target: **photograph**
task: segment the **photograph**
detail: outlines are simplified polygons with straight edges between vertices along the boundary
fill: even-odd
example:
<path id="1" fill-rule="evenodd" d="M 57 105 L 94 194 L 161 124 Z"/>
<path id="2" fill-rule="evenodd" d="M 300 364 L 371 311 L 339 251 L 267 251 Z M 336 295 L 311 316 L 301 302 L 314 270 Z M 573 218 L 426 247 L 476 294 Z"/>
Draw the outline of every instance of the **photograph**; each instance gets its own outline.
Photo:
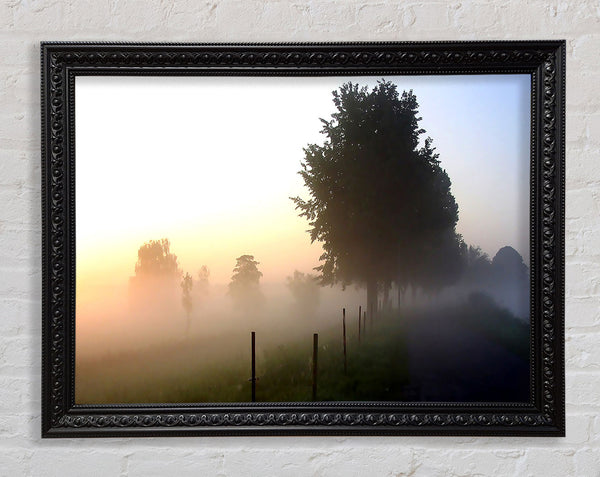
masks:
<path id="1" fill-rule="evenodd" d="M 525 73 L 502 74 L 347 74 L 271 76 L 177 76 L 77 75 L 74 80 L 75 121 L 74 154 L 75 239 L 74 400 L 77 405 L 172 403 L 297 403 L 314 402 L 529 403 L 531 394 L 531 199 L 532 75 Z"/>

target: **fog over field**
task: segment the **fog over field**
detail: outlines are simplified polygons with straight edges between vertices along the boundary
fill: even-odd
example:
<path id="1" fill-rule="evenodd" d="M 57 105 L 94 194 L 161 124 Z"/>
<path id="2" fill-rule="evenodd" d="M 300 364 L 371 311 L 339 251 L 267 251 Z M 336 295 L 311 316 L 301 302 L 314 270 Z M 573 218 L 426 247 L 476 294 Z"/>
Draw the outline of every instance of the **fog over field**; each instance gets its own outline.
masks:
<path id="1" fill-rule="evenodd" d="M 311 391 L 313 334 L 318 333 L 320 400 L 485 400 L 504 392 L 507 400 L 525 401 L 529 354 L 529 74 L 497 75 L 278 78 L 258 77 L 76 77 L 76 399 L 77 403 L 249 401 L 250 333 L 256 332 L 257 401 L 315 400 Z M 513 377 L 516 384 L 499 392 L 496 383 Z M 431 360 L 422 353 L 435 347 Z"/>

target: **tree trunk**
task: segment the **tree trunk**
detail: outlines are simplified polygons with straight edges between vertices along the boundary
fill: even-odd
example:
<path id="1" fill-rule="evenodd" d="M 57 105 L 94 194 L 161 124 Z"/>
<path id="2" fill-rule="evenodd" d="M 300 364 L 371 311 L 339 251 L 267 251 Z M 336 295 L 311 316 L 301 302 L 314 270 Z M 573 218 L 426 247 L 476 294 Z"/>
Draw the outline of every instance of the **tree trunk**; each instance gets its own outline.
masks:
<path id="1" fill-rule="evenodd" d="M 402 287 L 398 284 L 397 285 L 397 308 L 400 309 L 402 301 L 402 297 L 403 293 Z"/>
<path id="2" fill-rule="evenodd" d="M 378 297 L 377 282 L 374 278 L 367 281 L 367 313 L 371 314 L 371 319 L 373 319 L 378 310 Z"/>
<path id="3" fill-rule="evenodd" d="M 390 308 L 389 303 L 389 293 L 391 285 L 388 281 L 384 282 L 383 296 L 382 305 L 382 309 L 386 311 Z"/>

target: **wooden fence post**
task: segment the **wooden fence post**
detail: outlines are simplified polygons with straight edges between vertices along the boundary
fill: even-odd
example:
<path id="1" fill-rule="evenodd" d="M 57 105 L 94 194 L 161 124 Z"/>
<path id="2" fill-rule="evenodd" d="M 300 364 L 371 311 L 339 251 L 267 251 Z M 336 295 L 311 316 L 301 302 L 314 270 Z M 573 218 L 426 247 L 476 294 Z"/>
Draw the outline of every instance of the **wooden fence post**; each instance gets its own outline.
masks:
<path id="1" fill-rule="evenodd" d="M 358 324 L 358 341 L 360 345 L 361 337 L 361 332 L 362 324 L 361 322 L 362 318 L 359 309 Z"/>
<path id="2" fill-rule="evenodd" d="M 255 345 L 255 333 L 253 330 L 251 333 L 251 341 L 252 363 L 252 371 L 251 369 L 252 374 L 251 381 L 251 402 L 256 402 L 256 376 Z"/>
<path id="3" fill-rule="evenodd" d="M 313 360 L 312 375 L 313 379 L 312 386 L 312 400 L 315 401 L 317 400 L 317 380 L 318 358 L 318 334 L 314 332 L 313 339 Z"/>
<path id="4" fill-rule="evenodd" d="M 347 361 L 346 342 L 346 327 L 345 312 L 345 308 L 343 308 L 343 344 L 344 364 L 344 374 L 347 374 Z"/>

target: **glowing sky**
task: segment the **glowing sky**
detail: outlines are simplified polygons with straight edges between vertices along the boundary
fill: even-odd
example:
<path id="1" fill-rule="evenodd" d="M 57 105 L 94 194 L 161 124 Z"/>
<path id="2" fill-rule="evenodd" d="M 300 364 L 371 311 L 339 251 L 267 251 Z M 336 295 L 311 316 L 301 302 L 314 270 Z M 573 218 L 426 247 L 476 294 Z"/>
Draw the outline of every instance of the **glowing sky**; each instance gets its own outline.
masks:
<path id="1" fill-rule="evenodd" d="M 83 276 L 93 276 L 96 281 L 133 276 L 138 247 L 150 239 L 169 238 L 183 270 L 194 274 L 205 263 L 210 269 L 213 283 L 228 283 L 237 255 L 255 254 L 266 282 L 282 281 L 296 269 L 308 272 L 319 263 L 320 245 L 310 245 L 306 220 L 298 217 L 289 196 L 308 197 L 298 172 L 306 144 L 322 142 L 320 117 L 329 118 L 334 109 L 330 93 L 348 80 L 373 86 L 380 77 L 105 77 L 80 75 L 76 80 L 76 232 L 78 285 Z M 479 245 L 492 256 L 504 245 L 512 245 L 529 262 L 529 75 L 462 76 L 385 76 L 403 89 L 413 89 L 420 104 L 421 127 L 427 130 L 452 181 L 452 191 L 460 208 L 457 230 L 467 243 Z"/>

